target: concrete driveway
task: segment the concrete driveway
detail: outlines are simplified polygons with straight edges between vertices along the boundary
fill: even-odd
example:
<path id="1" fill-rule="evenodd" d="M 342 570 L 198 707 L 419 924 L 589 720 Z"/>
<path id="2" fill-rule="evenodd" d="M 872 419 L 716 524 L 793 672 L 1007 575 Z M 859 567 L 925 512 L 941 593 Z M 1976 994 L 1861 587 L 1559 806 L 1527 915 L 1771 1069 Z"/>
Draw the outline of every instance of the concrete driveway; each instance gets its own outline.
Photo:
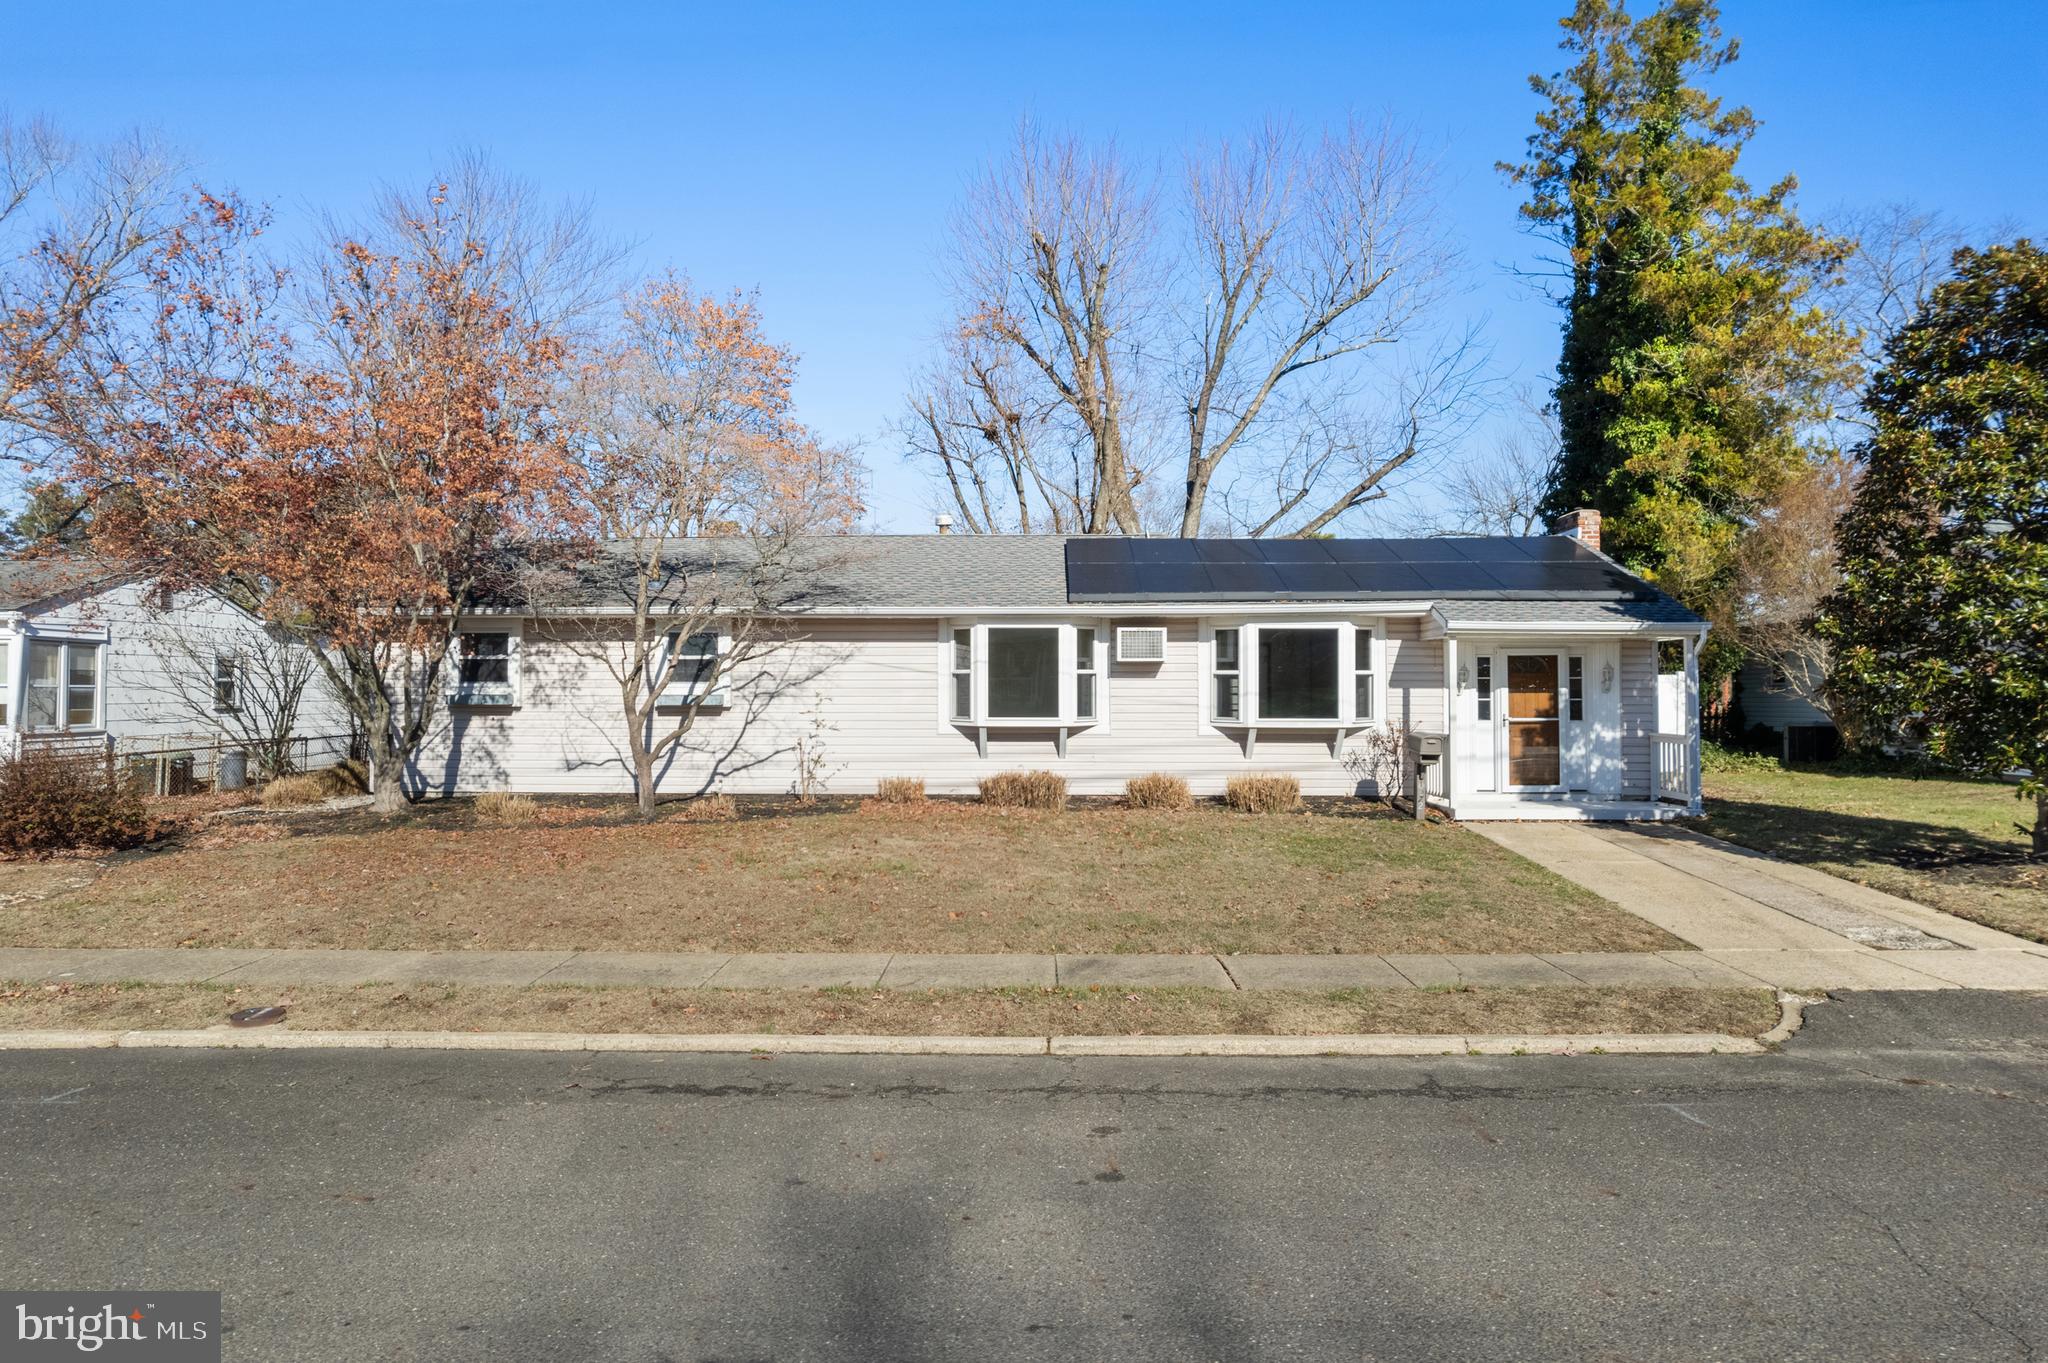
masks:
<path id="1" fill-rule="evenodd" d="M 1978 988 L 2048 990 L 2048 948 L 1845 880 L 1668 825 L 1616 825 L 1534 822 L 1469 824 L 1474 832 L 1614 902 L 1696 947 L 1706 956 L 1783 988 L 1874 989 Z"/>

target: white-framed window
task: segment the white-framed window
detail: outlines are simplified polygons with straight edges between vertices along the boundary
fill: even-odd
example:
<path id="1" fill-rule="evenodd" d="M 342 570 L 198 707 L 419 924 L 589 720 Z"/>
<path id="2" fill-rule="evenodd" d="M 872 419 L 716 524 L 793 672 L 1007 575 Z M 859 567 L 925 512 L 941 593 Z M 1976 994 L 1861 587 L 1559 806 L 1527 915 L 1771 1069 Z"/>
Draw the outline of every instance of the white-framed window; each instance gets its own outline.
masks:
<path id="1" fill-rule="evenodd" d="M 668 632 L 665 640 L 666 658 L 664 664 L 667 680 L 659 702 L 662 706 L 681 707 L 694 703 L 707 708 L 721 708 L 727 705 L 726 677 L 720 674 L 720 660 L 725 652 L 724 636 L 716 630 L 698 631 L 685 636 L 678 630 Z"/>
<path id="2" fill-rule="evenodd" d="M 231 713 L 238 709 L 239 697 L 239 672 L 238 661 L 232 653 L 216 653 L 214 658 L 213 677 L 213 705 L 216 712 Z"/>
<path id="3" fill-rule="evenodd" d="M 509 629 L 465 629 L 456 638 L 452 701 L 457 704 L 472 706 L 509 706 L 517 704 L 519 634 Z"/>
<path id="4" fill-rule="evenodd" d="M 1092 627 L 1076 627 L 1075 632 L 1075 689 L 1074 716 L 1081 720 L 1093 720 L 1097 714 L 1098 663 L 1097 658 L 1097 631 Z"/>
<path id="5" fill-rule="evenodd" d="M 1208 681 L 1206 703 L 1209 723 L 1228 726 L 1318 728 L 1361 728 L 1375 723 L 1382 709 L 1381 626 L 1348 621 L 1279 619 L 1213 622 L 1207 632 Z"/>
<path id="6" fill-rule="evenodd" d="M 1568 719 L 1581 722 L 1584 718 L 1584 658 L 1579 656 L 1569 656 L 1567 662 L 1567 683 Z"/>
<path id="7" fill-rule="evenodd" d="M 951 685 L 949 717 L 957 721 L 970 721 L 974 714 L 973 649 L 973 628 L 956 628 L 950 631 L 949 653 Z"/>
<path id="8" fill-rule="evenodd" d="M 101 726 L 101 644 L 89 641 L 33 639 L 28 643 L 24 714 L 28 729 L 93 729 Z"/>
<path id="9" fill-rule="evenodd" d="M 1219 628 L 1213 632 L 1213 655 L 1212 718 L 1222 722 L 1236 722 L 1243 717 L 1243 694 L 1241 668 L 1241 644 L 1243 631 L 1237 628 Z"/>
<path id="10" fill-rule="evenodd" d="M 1490 653 L 1481 653 L 1474 658 L 1476 717 L 1479 721 L 1490 722 L 1493 716 L 1493 659 Z"/>
<path id="11" fill-rule="evenodd" d="M 1104 632 L 1095 626 L 1052 621 L 991 621 L 943 626 L 940 636 L 944 685 L 943 709 L 947 723 L 980 727 L 1059 728 L 1104 724 L 1108 696 L 1102 684 Z"/>

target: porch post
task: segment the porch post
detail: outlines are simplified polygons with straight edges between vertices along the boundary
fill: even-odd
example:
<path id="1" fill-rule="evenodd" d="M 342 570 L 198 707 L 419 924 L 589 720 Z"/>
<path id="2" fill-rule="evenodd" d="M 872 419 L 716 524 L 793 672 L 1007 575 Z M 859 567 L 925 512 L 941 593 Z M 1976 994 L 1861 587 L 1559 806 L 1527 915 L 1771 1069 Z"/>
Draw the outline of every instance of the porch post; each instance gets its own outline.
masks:
<path id="1" fill-rule="evenodd" d="M 1701 728 L 1698 653 L 1701 637 L 1697 633 L 1686 636 L 1684 644 L 1686 733 L 1688 741 L 1689 784 L 1690 788 L 1689 812 L 1696 814 L 1701 811 Z"/>
<path id="2" fill-rule="evenodd" d="M 1457 643 L 1455 637 L 1446 632 L 1444 643 L 1445 708 L 1443 726 L 1444 739 L 1442 755 L 1439 759 L 1447 808 L 1446 812 L 1455 817 L 1457 765 L 1457 756 L 1455 751 L 1457 711 L 1459 700 L 1457 681 Z"/>

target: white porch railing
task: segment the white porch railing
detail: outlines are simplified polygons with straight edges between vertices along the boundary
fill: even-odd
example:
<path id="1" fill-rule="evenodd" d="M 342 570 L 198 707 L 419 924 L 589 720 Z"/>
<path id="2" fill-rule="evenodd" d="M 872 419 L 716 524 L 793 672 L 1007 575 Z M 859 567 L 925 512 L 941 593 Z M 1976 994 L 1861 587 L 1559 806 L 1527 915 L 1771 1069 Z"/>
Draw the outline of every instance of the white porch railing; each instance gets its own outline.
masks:
<path id="1" fill-rule="evenodd" d="M 1693 797 L 1693 784 L 1691 766 L 1691 741 L 1688 735 L 1680 733 L 1658 733 L 1650 735 L 1653 766 L 1652 793 L 1654 799 L 1675 801 L 1689 805 Z"/>

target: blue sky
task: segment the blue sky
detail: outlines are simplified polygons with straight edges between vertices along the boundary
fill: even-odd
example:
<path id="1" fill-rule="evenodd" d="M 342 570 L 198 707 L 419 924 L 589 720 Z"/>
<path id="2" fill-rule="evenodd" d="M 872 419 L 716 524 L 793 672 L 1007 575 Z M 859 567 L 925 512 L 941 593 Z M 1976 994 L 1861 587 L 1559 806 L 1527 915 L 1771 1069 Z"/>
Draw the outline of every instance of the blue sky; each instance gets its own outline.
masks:
<path id="1" fill-rule="evenodd" d="M 962 186 L 1027 113 L 1046 125 L 1114 136 L 1135 155 L 1171 157 L 1182 144 L 1283 116 L 1307 126 L 1390 112 L 1441 158 L 1450 219 L 1470 262 L 1470 295 L 1507 381 L 1540 384 L 1556 355 L 1556 312 L 1510 276 L 1539 249 L 1514 224 L 1518 195 L 1491 167 L 1519 152 L 1535 107 L 1525 76 L 1556 66 L 1556 3 L 1395 3 L 797 6 L 522 3 L 152 4 L 10 6 L 0 47 L 0 101 L 90 137 L 139 123 L 158 128 L 192 159 L 197 177 L 272 203 L 286 220 L 359 207 L 381 180 L 417 181 L 450 150 L 474 147 L 553 192 L 590 199 L 603 226 L 633 241 L 648 269 L 674 264 L 705 287 L 757 286 L 772 334 L 802 354 L 801 414 L 830 437 L 864 442 L 880 529 L 924 529 L 931 502 L 886 435 L 907 378 L 946 316 L 934 262 Z M 2039 4 L 1726 1 L 1724 23 L 1744 47 L 1715 88 L 1764 120 L 1744 166 L 1757 181 L 1796 171 L 1809 213 L 1909 199 L 1969 222 L 2048 226 L 2048 178 L 2038 139 L 2047 123 L 2048 23 Z"/>

